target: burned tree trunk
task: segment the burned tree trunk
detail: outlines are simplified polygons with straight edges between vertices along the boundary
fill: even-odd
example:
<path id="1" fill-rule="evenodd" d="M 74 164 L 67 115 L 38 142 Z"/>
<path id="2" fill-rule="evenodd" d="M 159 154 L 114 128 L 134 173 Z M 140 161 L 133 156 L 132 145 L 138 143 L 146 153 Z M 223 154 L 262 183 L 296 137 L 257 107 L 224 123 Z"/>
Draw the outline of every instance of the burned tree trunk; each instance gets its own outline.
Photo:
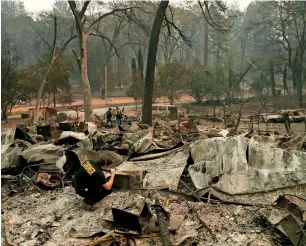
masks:
<path id="1" fill-rule="evenodd" d="M 47 77 L 55 61 L 62 53 L 65 49 L 68 44 L 75 38 L 76 38 L 76 35 L 71 35 L 70 37 L 63 45 L 59 50 L 60 51 L 56 54 L 55 55 L 56 48 L 57 42 L 56 44 L 57 38 L 57 19 L 55 15 L 54 18 L 54 31 L 53 42 L 52 46 L 46 42 L 51 49 L 51 56 L 49 65 L 45 73 L 36 96 L 36 103 L 34 113 L 34 118 L 33 123 L 36 124 L 37 124 L 39 116 L 39 107 L 41 102 L 42 96 L 46 82 Z"/>
<path id="2" fill-rule="evenodd" d="M 154 78 L 156 59 L 157 49 L 159 38 L 160 31 L 164 16 L 169 3 L 169 1 L 161 1 L 158 8 L 153 25 L 150 38 L 148 53 L 147 65 L 145 82 L 144 97 L 143 114 L 142 123 L 152 125 L 152 102 L 153 94 Z"/>
<path id="3" fill-rule="evenodd" d="M 293 135 L 293 134 L 290 124 L 289 114 L 288 112 L 284 112 L 282 115 L 283 119 L 284 119 L 284 123 L 286 130 L 287 134 L 289 135 Z"/>
<path id="4" fill-rule="evenodd" d="M 136 109 L 137 112 L 137 71 L 135 58 L 132 58 L 132 73 L 133 87 L 134 97 Z"/>
<path id="5" fill-rule="evenodd" d="M 36 101 L 34 113 L 34 118 L 33 123 L 36 124 L 38 123 L 39 113 L 39 108 L 41 103 L 42 97 L 43 92 L 45 84 L 46 84 L 46 79 L 49 72 L 54 62 L 54 58 L 53 56 L 51 61 L 44 75 L 43 79 L 41 83 L 36 97 Z"/>
<path id="6" fill-rule="evenodd" d="M 84 108 L 85 114 L 85 121 L 94 121 L 94 115 L 93 111 L 92 98 L 90 85 L 88 77 L 87 65 L 87 49 L 86 40 L 87 36 L 83 33 L 81 34 L 80 35 L 80 39 L 81 59 L 81 82 L 83 89 Z"/>

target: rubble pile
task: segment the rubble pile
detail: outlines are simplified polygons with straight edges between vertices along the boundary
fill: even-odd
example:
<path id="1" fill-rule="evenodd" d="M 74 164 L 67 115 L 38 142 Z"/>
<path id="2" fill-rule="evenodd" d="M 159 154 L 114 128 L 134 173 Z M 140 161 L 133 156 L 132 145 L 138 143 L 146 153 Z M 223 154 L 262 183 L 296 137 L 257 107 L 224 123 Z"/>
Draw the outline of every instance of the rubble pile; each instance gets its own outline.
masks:
<path id="1" fill-rule="evenodd" d="M 122 208 L 133 206 L 125 210 L 136 213 L 142 202 L 146 201 L 149 206 L 151 199 L 147 198 L 145 192 L 114 192 L 100 202 L 98 208 L 93 212 L 86 211 L 81 207 L 82 200 L 74 194 L 74 190 L 70 187 L 65 187 L 64 190 L 56 190 L 45 192 L 32 191 L 25 194 L 17 195 L 4 202 L 3 211 L 4 209 L 5 233 L 7 242 L 11 245 L 84 245 L 112 231 L 114 222 L 111 216 L 111 208 Z M 175 245 L 188 245 L 194 242 L 199 242 L 199 245 L 248 245 L 261 245 L 255 242 L 260 241 L 267 243 L 264 245 L 274 245 L 281 235 L 272 227 L 264 228 L 256 221 L 260 214 L 257 207 L 250 207 L 221 204 L 208 204 L 201 202 L 184 201 L 181 197 L 160 192 L 156 195 L 165 209 L 171 216 L 169 226 L 171 242 Z M 147 221 L 143 233 L 147 235 L 158 232 L 156 225 L 156 217 L 152 210 L 153 215 Z M 159 236 L 146 239 L 135 239 L 138 245 L 162 245 Z M 201 220 L 208 226 L 209 230 L 202 225 Z M 195 210 L 200 217 L 198 219 Z"/>
<path id="2" fill-rule="evenodd" d="M 1 153 L 3 217 L 6 240 L 10 245 L 99 245 L 112 245 L 133 241 L 140 245 L 162 245 L 163 238 L 157 220 L 156 214 L 158 210 L 164 215 L 170 234 L 170 241 L 175 245 L 299 245 L 306 243 L 305 225 L 306 221 L 306 140 L 305 136 L 259 136 L 251 133 L 237 134 L 227 130 L 200 133 L 193 121 L 183 120 L 166 121 L 157 118 L 152 127 L 132 121 L 114 129 L 88 122 L 73 128 L 69 121 L 61 123 L 50 131 L 40 131 L 44 136 L 40 137 L 19 127 L 3 131 Z M 86 160 L 97 160 L 103 157 L 111 168 L 116 168 L 113 193 L 100 202 L 97 210 L 92 212 L 84 211 L 81 197 L 77 196 L 71 186 L 71 177 Z"/>

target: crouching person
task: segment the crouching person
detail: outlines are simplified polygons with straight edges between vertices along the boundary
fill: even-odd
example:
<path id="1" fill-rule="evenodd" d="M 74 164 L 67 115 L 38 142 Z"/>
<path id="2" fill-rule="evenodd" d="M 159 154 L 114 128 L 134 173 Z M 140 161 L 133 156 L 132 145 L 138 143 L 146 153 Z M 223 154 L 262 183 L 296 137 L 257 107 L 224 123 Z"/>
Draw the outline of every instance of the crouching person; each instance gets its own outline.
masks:
<path id="1" fill-rule="evenodd" d="M 90 160 L 84 162 L 74 176 L 72 181 L 72 185 L 78 195 L 84 197 L 84 208 L 87 210 L 94 210 L 93 205 L 101 200 L 107 196 L 112 193 L 112 188 L 115 175 L 115 170 L 111 168 L 111 175 L 107 180 L 103 171 L 107 166 L 103 158 L 97 162 Z"/>

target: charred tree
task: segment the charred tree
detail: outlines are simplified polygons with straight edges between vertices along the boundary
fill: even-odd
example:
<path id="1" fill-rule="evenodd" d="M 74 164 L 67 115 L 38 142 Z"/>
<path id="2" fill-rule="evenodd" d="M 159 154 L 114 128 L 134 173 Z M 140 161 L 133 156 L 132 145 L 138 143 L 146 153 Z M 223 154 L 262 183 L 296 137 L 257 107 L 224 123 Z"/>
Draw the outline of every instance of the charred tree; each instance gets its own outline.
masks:
<path id="1" fill-rule="evenodd" d="M 47 81 L 47 77 L 56 59 L 62 54 L 66 47 L 71 41 L 77 37 L 76 35 L 71 34 L 70 38 L 65 42 L 59 50 L 60 51 L 56 53 L 57 39 L 57 17 L 55 16 L 53 17 L 54 21 L 54 27 L 53 42 L 51 46 L 46 40 L 42 38 L 41 34 L 36 30 L 36 31 L 42 39 L 48 46 L 51 52 L 51 55 L 49 64 L 45 72 L 36 97 L 36 102 L 34 112 L 34 118 L 33 123 L 37 125 L 39 118 L 39 109 L 41 102 L 44 89 L 45 86 Z"/>
<path id="2" fill-rule="evenodd" d="M 134 95 L 134 97 L 136 109 L 137 112 L 137 71 L 135 58 L 132 58 L 132 65 L 131 63 L 132 71 L 133 87 Z"/>
<path id="3" fill-rule="evenodd" d="M 38 123 L 39 117 L 39 109 L 43 93 L 45 85 L 47 81 L 47 75 L 48 75 L 51 68 L 54 63 L 55 59 L 56 59 L 55 54 L 56 45 L 57 35 L 57 19 L 55 15 L 54 17 L 54 33 L 53 40 L 52 51 L 49 64 L 46 70 L 43 78 L 36 96 L 36 101 L 34 113 L 34 118 L 33 123 L 36 124 Z"/>
<path id="4" fill-rule="evenodd" d="M 156 59 L 157 49 L 159 38 L 160 31 L 165 14 L 167 8 L 169 4 L 169 1 L 161 1 L 158 8 L 153 25 L 150 38 L 149 44 L 147 64 L 145 83 L 144 96 L 143 115 L 142 120 L 144 124 L 152 125 L 152 102 L 153 94 L 154 78 Z"/>
<path id="5" fill-rule="evenodd" d="M 69 5 L 74 17 L 76 25 L 76 28 L 78 35 L 80 52 L 81 82 L 83 89 L 83 93 L 85 116 L 85 121 L 93 121 L 94 117 L 92 101 L 91 89 L 88 76 L 88 66 L 87 61 L 88 63 L 87 50 L 87 41 L 89 35 L 94 36 L 98 36 L 108 41 L 113 48 L 114 46 L 110 40 L 110 39 L 102 35 L 95 33 L 94 30 L 101 20 L 118 12 L 124 12 L 128 10 L 134 8 L 132 7 L 128 8 L 116 9 L 101 15 L 95 19 L 93 19 L 91 23 L 86 23 L 86 18 L 85 13 L 90 2 L 91 1 L 85 1 L 82 7 L 79 11 L 76 5 L 76 1 L 68 1 Z"/>

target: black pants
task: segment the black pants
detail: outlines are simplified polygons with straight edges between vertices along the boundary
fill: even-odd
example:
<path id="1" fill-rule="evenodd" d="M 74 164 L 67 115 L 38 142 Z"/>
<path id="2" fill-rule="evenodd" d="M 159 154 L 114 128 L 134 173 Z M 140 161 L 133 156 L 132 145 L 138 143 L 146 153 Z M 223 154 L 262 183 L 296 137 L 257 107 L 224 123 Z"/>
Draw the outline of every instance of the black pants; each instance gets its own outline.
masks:
<path id="1" fill-rule="evenodd" d="M 116 119 L 118 123 L 118 125 L 121 125 L 122 123 L 122 117 L 120 116 L 116 116 Z"/>
<path id="2" fill-rule="evenodd" d="M 113 125 L 111 118 L 107 118 L 107 125 L 110 121 L 111 125 L 112 127 Z"/>
<path id="3" fill-rule="evenodd" d="M 107 190 L 102 187 L 98 189 L 90 189 L 86 190 L 82 189 L 76 189 L 76 185 L 75 180 L 73 180 L 72 185 L 75 189 L 76 193 L 77 194 L 83 197 L 84 197 L 84 203 L 92 206 L 96 203 L 100 201 L 107 196 L 112 193 L 112 188 L 111 190 Z"/>
<path id="4" fill-rule="evenodd" d="M 101 191 L 87 191 L 79 190 L 81 191 L 76 191 L 77 194 L 83 197 L 84 197 L 84 202 L 85 204 L 93 206 L 96 203 L 100 201 L 107 196 L 112 193 L 112 190 L 107 190 L 102 188 Z"/>

